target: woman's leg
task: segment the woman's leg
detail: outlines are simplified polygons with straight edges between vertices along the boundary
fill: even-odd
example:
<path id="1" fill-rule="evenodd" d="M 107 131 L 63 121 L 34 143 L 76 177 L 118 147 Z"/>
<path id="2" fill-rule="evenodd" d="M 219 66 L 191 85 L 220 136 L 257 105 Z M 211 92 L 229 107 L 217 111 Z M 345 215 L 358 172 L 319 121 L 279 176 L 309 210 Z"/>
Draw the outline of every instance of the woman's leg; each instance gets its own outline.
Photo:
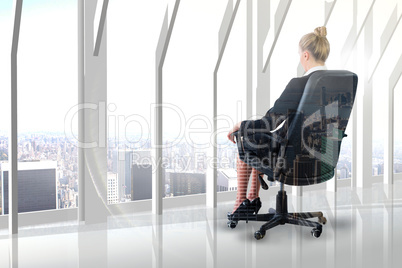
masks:
<path id="1" fill-rule="evenodd" d="M 238 183 L 237 190 L 237 195 L 233 211 L 233 214 L 240 205 L 246 198 L 247 191 L 250 174 L 252 170 L 252 168 L 248 165 L 245 162 L 241 161 L 239 157 L 237 157 L 237 185 Z"/>
<path id="2" fill-rule="evenodd" d="M 252 171 L 251 179 L 251 183 L 248 195 L 248 199 L 251 201 L 256 198 L 259 197 L 260 183 L 258 176 L 261 172 L 260 172 L 253 168 Z"/>

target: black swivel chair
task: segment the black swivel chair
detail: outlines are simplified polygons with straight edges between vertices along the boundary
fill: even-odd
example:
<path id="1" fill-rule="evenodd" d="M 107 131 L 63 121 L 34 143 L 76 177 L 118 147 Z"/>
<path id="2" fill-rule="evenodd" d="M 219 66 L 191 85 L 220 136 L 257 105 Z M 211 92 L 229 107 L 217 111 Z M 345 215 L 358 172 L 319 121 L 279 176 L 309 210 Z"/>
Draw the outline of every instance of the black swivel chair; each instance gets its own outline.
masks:
<path id="1" fill-rule="evenodd" d="M 310 212 L 288 213 L 287 196 L 284 190 L 284 184 L 302 186 L 321 183 L 333 178 L 339 155 L 342 139 L 347 136 L 345 131 L 355 98 L 358 78 L 354 73 L 347 71 L 316 71 L 310 77 L 306 85 L 300 102 L 296 111 L 288 111 L 288 116 L 282 127 L 273 131 L 262 131 L 252 135 L 261 135 L 262 139 L 271 144 L 265 153 L 266 157 L 261 157 L 261 153 L 257 154 L 249 153 L 239 154 L 241 159 L 267 176 L 269 181 L 277 181 L 281 184 L 276 200 L 276 209 L 271 208 L 267 214 L 257 214 L 253 211 L 243 213 L 229 220 L 228 227 L 235 228 L 239 220 L 252 221 L 266 221 L 254 235 L 257 240 L 262 239 L 268 230 L 278 225 L 287 223 L 297 225 L 313 227 L 311 234 L 318 239 L 322 231 L 322 225 L 327 221 L 322 212 Z M 247 139 L 244 137 L 237 137 L 237 142 L 239 149 L 244 147 L 242 143 Z M 268 186 L 261 174 L 259 178 L 262 188 L 266 190 Z M 307 220 L 318 216 L 318 222 Z"/>

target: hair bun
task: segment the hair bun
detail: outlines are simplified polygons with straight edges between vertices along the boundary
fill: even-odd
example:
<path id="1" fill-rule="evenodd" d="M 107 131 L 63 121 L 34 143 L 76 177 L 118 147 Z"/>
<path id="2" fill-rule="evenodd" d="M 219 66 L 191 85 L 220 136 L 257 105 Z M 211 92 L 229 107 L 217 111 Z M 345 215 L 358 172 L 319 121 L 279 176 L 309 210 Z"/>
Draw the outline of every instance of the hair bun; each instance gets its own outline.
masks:
<path id="1" fill-rule="evenodd" d="M 324 26 L 320 27 L 315 28 L 314 33 L 316 35 L 320 37 L 326 37 L 327 33 L 326 27 Z"/>

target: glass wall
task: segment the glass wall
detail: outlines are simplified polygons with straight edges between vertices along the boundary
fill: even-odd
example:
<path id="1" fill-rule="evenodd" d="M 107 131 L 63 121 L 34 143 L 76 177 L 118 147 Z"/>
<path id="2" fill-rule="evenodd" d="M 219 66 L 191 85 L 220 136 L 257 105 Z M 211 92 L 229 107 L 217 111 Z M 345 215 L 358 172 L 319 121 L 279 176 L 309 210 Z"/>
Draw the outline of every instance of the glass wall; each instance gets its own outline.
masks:
<path id="1" fill-rule="evenodd" d="M 152 175 L 158 163 L 151 157 L 151 113 L 155 101 L 156 53 L 158 41 L 161 35 L 165 17 L 170 22 L 175 1 L 161 1 L 154 3 L 125 1 L 119 0 L 109 6 L 108 15 L 108 132 L 108 179 L 115 180 L 118 187 L 118 202 L 134 201 L 152 198 Z M 213 163 L 207 159 L 207 150 L 211 143 L 212 117 L 213 70 L 218 58 L 217 48 L 219 25 L 227 3 L 212 1 L 181 1 L 163 67 L 162 76 L 164 110 L 163 121 L 163 172 L 165 189 L 164 196 L 169 197 L 205 193 L 207 165 Z M 227 103 L 226 99 L 221 99 L 220 105 Z M 235 108 L 236 104 L 232 102 L 231 106 Z"/>
<path id="2" fill-rule="evenodd" d="M 76 1 L 70 0 L 55 1 L 45 0 L 24 0 L 23 5 L 18 54 L 18 164 L 19 212 L 26 212 L 77 207 L 78 201 L 77 150 L 76 143 L 68 137 L 76 131 L 74 117 L 68 115 L 77 102 L 77 12 Z M 7 134 L 1 134 L 0 148 L 1 152 L 1 173 L 4 205 L 3 213 L 8 214 L 8 149 Z M 10 60 L 2 61 L 2 73 L 9 74 L 2 80 L 2 94 L 9 99 L 10 83 Z M 11 32 L 13 25 L 9 20 L 5 28 L 9 31 L 2 40 L 6 40 L 4 47 L 2 42 L 1 53 L 7 55 L 2 59 L 10 59 L 11 45 Z M 2 133 L 8 130 L 10 104 L 7 100 L 7 112 L 3 113 L 5 119 L 0 127 Z M 6 18 L 2 16 L 2 20 L 13 18 L 12 1 L 8 1 Z"/>
<path id="3" fill-rule="evenodd" d="M 223 55 L 217 75 L 217 90 L 218 106 L 217 111 L 218 119 L 217 124 L 218 134 L 217 139 L 218 143 L 217 158 L 218 163 L 217 182 L 217 192 L 237 190 L 237 174 L 236 170 L 237 150 L 237 146 L 227 139 L 227 135 L 230 129 L 238 122 L 248 119 L 247 116 L 247 61 L 248 57 L 247 52 L 247 1 L 242 1 L 239 6 Z M 230 16 L 223 18 L 224 10 L 222 10 L 220 19 L 218 25 L 225 29 L 220 25 L 225 25 L 230 20 Z M 222 45 L 225 31 L 219 32 Z M 218 41 L 215 48 L 218 52 Z"/>
<path id="4" fill-rule="evenodd" d="M 373 85 L 373 107 L 372 111 L 373 117 L 373 156 L 372 175 L 384 175 L 384 156 L 388 132 L 384 129 L 387 125 L 389 108 L 388 97 L 389 92 L 393 90 L 394 97 L 393 101 L 394 109 L 394 173 L 400 173 L 402 170 L 400 165 L 401 161 L 400 149 L 401 147 L 400 138 L 402 133 L 398 117 L 401 111 L 397 101 L 401 99 L 400 88 L 401 81 L 395 85 L 393 80 L 400 70 L 397 64 L 401 53 L 402 40 L 401 36 L 402 32 L 402 28 L 397 24 L 398 14 L 395 1 L 386 1 L 380 5 L 375 5 L 373 11 L 373 48 L 368 62 L 367 71 Z"/>
<path id="5" fill-rule="evenodd" d="M 384 175 L 384 149 L 386 145 L 385 140 L 387 133 L 381 129 L 381 125 L 384 124 L 385 120 L 388 116 L 388 109 L 386 108 L 387 94 L 383 94 L 388 91 L 388 88 L 384 87 L 384 80 L 378 75 L 390 76 L 384 73 L 383 65 L 382 67 L 376 69 L 372 79 L 373 85 L 373 99 L 372 103 L 373 107 L 372 112 L 373 119 L 372 146 L 372 175 Z M 372 74 L 373 68 L 380 59 L 381 48 L 378 42 L 374 42 L 374 40 L 381 40 L 383 31 L 389 19 L 390 18 L 383 15 L 385 13 L 391 12 L 394 7 L 390 1 L 383 3 L 381 11 L 380 9 L 374 9 L 373 14 L 373 37 L 374 39 L 372 43 L 373 48 L 370 65 L 368 68 L 368 73 Z M 383 60 L 386 60 L 389 54 L 387 54 Z"/>
<path id="6" fill-rule="evenodd" d="M 207 0 L 209 1 L 181 1 L 178 11 L 168 49 L 163 70 L 163 96 L 165 105 L 163 119 L 163 140 L 164 144 L 163 157 L 166 163 L 163 168 L 165 191 L 165 198 L 189 195 L 206 193 L 206 184 L 207 168 L 212 166 L 211 156 L 207 154 L 212 142 L 212 126 L 213 72 L 218 57 L 217 48 L 219 26 L 221 17 L 224 11 L 226 3 Z"/>
<path id="7" fill-rule="evenodd" d="M 107 166 L 108 204 L 148 199 L 152 199 L 152 175 L 157 165 L 162 164 L 164 169 L 164 197 L 168 198 L 177 196 L 206 193 L 206 169 L 213 164 L 207 153 L 211 145 L 213 76 L 222 43 L 222 23 L 228 2 L 208 0 L 200 1 L 181 1 L 162 68 L 162 80 L 164 109 L 163 120 L 163 163 L 156 162 L 151 153 L 152 144 L 151 137 L 158 60 L 157 49 L 158 41 L 170 25 L 175 0 L 144 1 L 116 0 L 109 3 L 107 17 L 107 87 L 108 137 Z M 252 38 L 247 36 L 247 1 L 241 1 L 217 75 L 218 107 L 218 191 L 236 190 L 236 146 L 227 140 L 226 135 L 233 125 L 247 118 L 247 89 L 253 93 L 251 118 L 260 118 L 263 114 L 256 114 L 256 91 L 270 91 L 264 108 L 259 99 L 259 109 L 266 111 L 273 105 L 290 79 L 302 74 L 297 67 L 299 63 L 298 42 L 302 36 L 328 20 L 328 38 L 331 44 L 331 53 L 327 63 L 328 69 L 349 69 L 359 74 L 359 92 L 367 92 L 364 83 L 369 75 L 373 85 L 372 130 L 372 175 L 383 174 L 384 132 L 380 125 L 387 116 L 384 89 L 400 55 L 402 28 L 391 23 L 399 14 L 395 10 L 395 0 L 374 5 L 372 25 L 363 26 L 370 4 L 366 1 L 338 1 L 331 12 L 329 2 L 320 0 L 292 1 L 282 25 L 278 11 L 285 1 L 269 1 L 267 12 L 269 24 L 262 55 L 257 54 L 258 10 L 254 2 Z M 22 210 L 29 211 L 77 207 L 78 203 L 77 140 L 77 0 L 24 0 L 18 60 L 19 114 L 19 132 L 18 139 L 22 189 L 21 202 L 34 203 L 42 196 L 49 197 L 43 202 L 52 205 Z M 0 123 L 1 209 L 4 214 L 8 174 L 8 153 L 10 66 L 8 59 L 0 62 L 1 74 L 0 80 L 2 99 L 0 111 L 4 118 Z M 11 45 L 13 1 L 5 0 L 0 4 L 1 33 L 5 41 L 0 43 L 1 58 L 9 59 Z M 344 140 L 338 166 L 338 178 L 350 178 L 352 170 L 352 123 L 351 119 L 347 131 L 348 137 Z M 400 172 L 401 156 L 400 125 L 395 117 L 395 133 L 394 172 Z M 270 78 L 264 86 L 258 82 L 258 64 L 264 64 L 272 51 L 267 72 Z M 247 53 L 247 43 L 252 39 L 252 87 L 248 89 L 247 64 L 251 57 Z M 401 98 L 400 82 L 395 89 L 395 115 L 400 114 L 397 100 Z M 391 34 L 394 26 L 396 30 L 388 46 L 385 30 Z M 307 5 L 312 16 L 304 16 L 301 12 Z M 364 43 L 372 31 L 372 46 Z M 369 58 L 363 64 L 356 59 Z M 356 36 L 362 27 L 362 36 Z"/>
<path id="8" fill-rule="evenodd" d="M 109 3 L 107 25 L 107 84 L 108 90 L 107 94 L 108 102 L 107 110 L 108 114 L 108 150 L 107 155 L 108 177 L 108 204 L 148 199 L 152 199 L 152 173 L 156 167 L 151 157 L 151 111 L 154 102 L 155 82 L 155 51 L 160 32 L 167 1 L 140 1 L 118 0 Z"/>
<path id="9" fill-rule="evenodd" d="M 10 59 L 12 35 L 12 15 L 11 17 L 13 1 L 11 0 L 6 0 L 0 2 L 0 34 L 2 37 L 2 42 L 0 42 L 0 58 L 5 60 L 0 60 L 0 93 L 2 97 L 0 99 L 0 114 L 3 116 L 0 124 L 0 163 L 4 163 L 8 161 L 8 139 L 10 128 L 10 89 L 11 85 L 10 76 L 11 78 L 10 69 Z M 0 217 L 4 212 L 4 189 L 2 172 L 0 172 Z"/>

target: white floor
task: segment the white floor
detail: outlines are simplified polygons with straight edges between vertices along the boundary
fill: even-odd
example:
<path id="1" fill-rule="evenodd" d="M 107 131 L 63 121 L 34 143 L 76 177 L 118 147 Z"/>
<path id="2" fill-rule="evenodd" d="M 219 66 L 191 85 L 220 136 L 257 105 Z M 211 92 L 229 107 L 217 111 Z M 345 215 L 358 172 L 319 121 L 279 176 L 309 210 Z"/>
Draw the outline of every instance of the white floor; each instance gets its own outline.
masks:
<path id="1" fill-rule="evenodd" d="M 0 233 L 0 267 L 69 267 L 156 267 L 160 268 L 181 267 L 316 267 L 324 268 L 337 267 L 402 267 L 402 181 L 398 181 L 390 188 L 378 183 L 368 190 L 342 188 L 336 193 L 321 191 L 305 192 L 303 197 L 296 197 L 289 195 L 289 210 L 322 211 L 328 220 L 319 239 L 310 235 L 311 228 L 288 225 L 279 226 L 268 231 L 264 239 L 257 241 L 252 234 L 264 223 L 258 222 L 240 222 L 235 229 L 228 229 L 226 222 L 226 212 L 231 210 L 233 203 L 219 203 L 218 208 L 214 210 L 196 207 L 165 211 L 163 217 L 157 218 L 149 214 L 123 216 L 110 218 L 108 224 L 87 226 L 62 225 L 21 229 L 18 237 L 10 238 L 4 230 Z M 263 206 L 260 213 L 274 207 L 275 192 L 269 200 L 263 200 Z"/>

